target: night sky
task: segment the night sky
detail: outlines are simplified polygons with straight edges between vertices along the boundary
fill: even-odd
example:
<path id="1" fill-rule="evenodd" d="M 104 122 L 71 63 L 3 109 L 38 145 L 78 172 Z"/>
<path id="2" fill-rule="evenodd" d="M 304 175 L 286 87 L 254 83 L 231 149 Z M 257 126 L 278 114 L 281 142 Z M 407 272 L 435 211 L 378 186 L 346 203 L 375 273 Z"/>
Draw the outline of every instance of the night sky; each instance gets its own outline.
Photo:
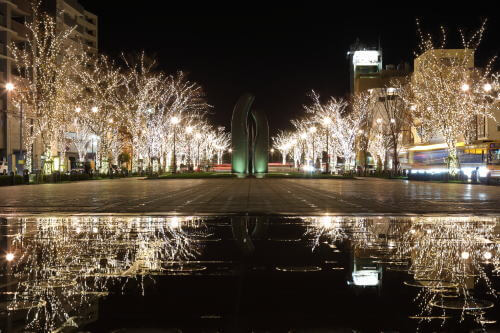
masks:
<path id="1" fill-rule="evenodd" d="M 243 92 L 253 92 L 256 96 L 254 107 L 264 110 L 268 116 L 272 134 L 289 126 L 289 120 L 302 114 L 302 105 L 310 101 L 307 95 L 313 88 L 323 96 L 345 96 L 348 89 L 348 66 L 346 55 L 349 46 L 358 38 L 363 42 L 376 44 L 380 38 L 383 54 L 384 64 L 396 64 L 406 61 L 412 63 L 417 44 L 415 19 L 419 17 L 425 30 L 438 34 L 440 23 L 448 27 L 451 46 L 455 46 L 458 26 L 470 31 L 479 27 L 484 18 L 488 18 L 487 30 L 475 64 L 482 65 L 490 58 L 500 53 L 499 43 L 500 19 L 493 9 L 450 15 L 450 11 L 444 11 L 433 8 L 426 12 L 412 13 L 408 10 L 398 12 L 377 7 L 364 8 L 360 5 L 349 10 L 335 11 L 318 3 L 313 7 L 290 5 L 276 7 L 249 5 L 247 9 L 210 4 L 202 6 L 190 2 L 184 6 L 160 6 L 171 1 L 141 1 L 130 5 L 126 2 L 95 0 L 80 0 L 84 7 L 99 16 L 99 51 L 116 58 L 123 51 L 127 52 L 144 50 L 155 57 L 163 70 L 170 73 L 180 70 L 189 72 L 189 79 L 198 82 L 204 87 L 209 103 L 214 106 L 210 118 L 218 125 L 222 125 L 229 129 L 233 105 Z"/>

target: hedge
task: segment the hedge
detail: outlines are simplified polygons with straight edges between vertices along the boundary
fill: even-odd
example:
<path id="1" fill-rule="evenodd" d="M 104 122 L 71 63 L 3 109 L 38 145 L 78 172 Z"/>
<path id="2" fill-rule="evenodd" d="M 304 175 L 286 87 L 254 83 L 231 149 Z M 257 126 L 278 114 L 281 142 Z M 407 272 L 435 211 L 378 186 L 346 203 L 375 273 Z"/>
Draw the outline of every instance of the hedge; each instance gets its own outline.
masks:
<path id="1" fill-rule="evenodd" d="M 5 186 L 14 185 L 23 184 L 23 177 L 20 175 L 11 176 L 9 175 L 4 175 L 0 176 L 0 186 Z"/>

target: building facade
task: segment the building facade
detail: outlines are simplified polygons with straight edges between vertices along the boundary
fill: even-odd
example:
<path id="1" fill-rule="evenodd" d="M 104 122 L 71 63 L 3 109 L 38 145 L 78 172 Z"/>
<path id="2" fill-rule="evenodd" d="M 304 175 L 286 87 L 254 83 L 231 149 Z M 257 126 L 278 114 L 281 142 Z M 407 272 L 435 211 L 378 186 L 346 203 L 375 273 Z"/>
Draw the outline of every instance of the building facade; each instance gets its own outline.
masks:
<path id="1" fill-rule="evenodd" d="M 358 39 L 354 44 L 352 44 L 347 54 L 349 66 L 350 92 L 352 95 L 360 90 L 359 83 L 360 79 L 370 79 L 378 76 L 378 74 L 383 70 L 382 57 L 382 50 L 380 47 L 372 46 L 368 46 L 362 43 L 361 44 Z"/>

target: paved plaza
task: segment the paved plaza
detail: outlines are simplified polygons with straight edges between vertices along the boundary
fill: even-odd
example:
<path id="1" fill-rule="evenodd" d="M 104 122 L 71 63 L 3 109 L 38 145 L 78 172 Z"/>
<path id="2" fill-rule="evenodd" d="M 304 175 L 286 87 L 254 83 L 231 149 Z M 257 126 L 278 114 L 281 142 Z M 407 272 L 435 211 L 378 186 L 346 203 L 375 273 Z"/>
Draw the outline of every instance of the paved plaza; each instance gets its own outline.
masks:
<path id="1" fill-rule="evenodd" d="M 453 184 L 365 178 L 349 180 L 305 179 L 186 179 L 152 180 L 137 178 L 77 182 L 60 184 L 51 184 L 5 187 L 0 187 L 0 214 L 77 213 L 120 213 L 167 214 L 176 213 L 185 215 L 258 213 L 267 214 L 379 214 L 500 214 L 500 187 L 494 186 Z"/>

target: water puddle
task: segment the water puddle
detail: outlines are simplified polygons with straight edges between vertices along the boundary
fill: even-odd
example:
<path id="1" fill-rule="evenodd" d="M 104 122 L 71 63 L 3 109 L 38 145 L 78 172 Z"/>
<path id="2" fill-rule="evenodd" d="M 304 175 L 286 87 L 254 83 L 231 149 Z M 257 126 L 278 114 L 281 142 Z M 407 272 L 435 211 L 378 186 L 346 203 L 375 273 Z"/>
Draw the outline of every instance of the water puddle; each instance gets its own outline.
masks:
<path id="1" fill-rule="evenodd" d="M 0 332 L 177 332 L 198 330 L 213 331 L 436 331 L 442 332 L 499 329 L 500 251 L 500 217 L 372 217 L 334 216 L 305 217 L 193 216 L 28 216 L 0 218 Z"/>

